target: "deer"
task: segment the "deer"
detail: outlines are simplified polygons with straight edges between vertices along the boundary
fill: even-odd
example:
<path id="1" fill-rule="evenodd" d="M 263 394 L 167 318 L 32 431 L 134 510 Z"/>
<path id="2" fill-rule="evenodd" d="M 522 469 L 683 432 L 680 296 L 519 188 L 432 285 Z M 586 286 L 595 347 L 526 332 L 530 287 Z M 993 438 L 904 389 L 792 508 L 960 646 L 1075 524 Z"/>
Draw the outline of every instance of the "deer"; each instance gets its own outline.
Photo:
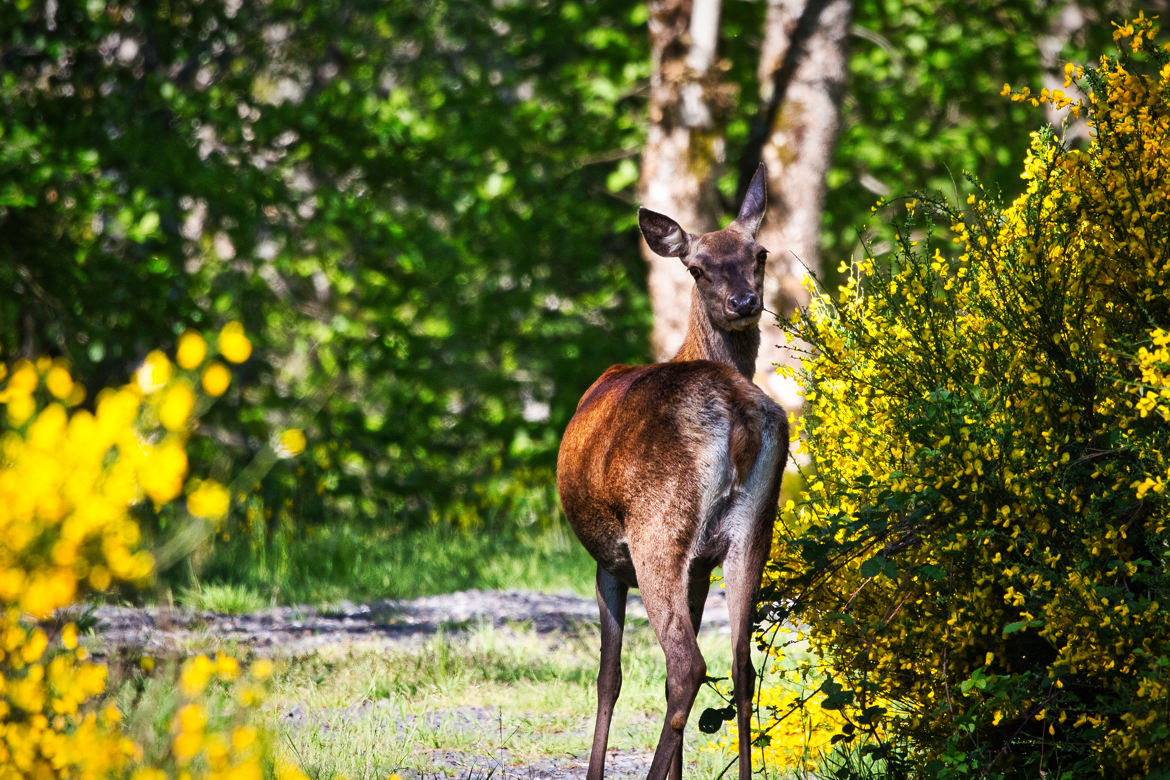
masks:
<path id="1" fill-rule="evenodd" d="M 731 626 L 733 696 L 739 732 L 738 769 L 741 780 L 751 777 L 750 738 L 755 674 L 750 655 L 756 598 L 770 546 L 789 441 L 788 421 L 783 409 L 752 382 L 759 347 L 766 251 L 755 239 L 766 210 L 764 165 L 756 171 L 735 219 L 723 229 L 694 236 L 669 217 L 641 207 L 638 213 L 642 236 L 656 255 L 679 258 L 694 280 L 686 338 L 670 361 L 637 366 L 613 365 L 585 391 L 563 435 L 557 459 L 557 488 L 565 516 L 579 540 L 597 562 L 595 585 L 601 635 L 595 727 L 586 778 L 602 779 L 610 725 L 622 682 L 621 655 L 628 589 L 638 587 L 651 626 L 666 658 L 666 716 L 648 773 L 648 780 L 681 779 L 683 731 L 707 668 L 696 640 L 714 569 L 721 564 Z"/>

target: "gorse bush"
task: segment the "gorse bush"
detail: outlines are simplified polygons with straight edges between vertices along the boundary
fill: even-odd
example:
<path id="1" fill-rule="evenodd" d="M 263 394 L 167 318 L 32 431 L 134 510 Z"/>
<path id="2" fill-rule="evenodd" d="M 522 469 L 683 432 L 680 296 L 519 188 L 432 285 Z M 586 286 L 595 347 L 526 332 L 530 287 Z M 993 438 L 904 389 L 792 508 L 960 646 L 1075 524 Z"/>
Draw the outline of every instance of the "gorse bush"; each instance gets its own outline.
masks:
<path id="1" fill-rule="evenodd" d="M 63 363 L 45 359 L 0 366 L 0 621 L 0 778 L 131 777 L 143 780 L 175 776 L 245 780 L 275 774 L 298 778 L 298 770 L 274 767 L 249 719 L 268 671 L 262 663 L 246 675 L 234 659 L 196 657 L 185 664 L 178 684 L 182 706 L 161 723 L 164 733 L 153 747 L 132 739 L 122 725 L 127 714 L 107 696 L 108 667 L 92 661 L 80 642 L 77 622 L 62 622 L 60 610 L 121 584 L 143 584 L 154 575 L 154 559 L 143 549 L 138 514 L 180 505 L 191 523 L 215 523 L 227 514 L 230 497 L 224 485 L 189 475 L 186 449 L 198 412 L 231 383 L 230 369 L 210 355 L 205 339 L 191 331 L 181 337 L 174 363 L 158 351 L 150 353 L 129 385 L 99 392 L 90 411 L 79 407 L 86 394 Z M 218 354 L 232 363 L 247 360 L 251 346 L 239 325 L 232 322 L 219 333 Z M 294 447 L 304 443 L 292 435 Z"/>
<path id="2" fill-rule="evenodd" d="M 759 768 L 765 771 L 778 769 L 801 772 L 815 772 L 821 767 L 825 756 L 840 739 L 837 735 L 846 723 L 831 697 L 821 687 L 826 679 L 815 658 L 810 656 L 806 632 L 774 621 L 760 638 L 771 664 L 764 672 L 769 684 L 758 692 L 757 708 L 773 714 L 764 728 L 750 736 L 757 747 Z M 726 735 L 710 745 L 730 755 L 736 755 L 739 736 L 736 723 L 732 720 Z M 734 707 L 729 707 L 718 713 L 723 718 L 734 718 Z M 708 728 L 718 728 L 713 722 Z"/>
<path id="3" fill-rule="evenodd" d="M 805 627 L 826 679 L 821 690 L 844 721 L 835 742 L 866 752 L 886 772 L 942 777 L 1074 777 L 1102 773 L 1130 777 L 1170 772 L 1170 527 L 1170 288 L 1170 47 L 1156 44 L 1156 21 L 1141 16 L 1115 31 L 1123 51 L 1089 69 L 1068 65 L 1065 89 L 1076 87 L 1087 97 L 1076 101 L 1059 90 L 1004 92 L 1023 104 L 1054 103 L 1087 121 L 1093 133 L 1086 149 L 1069 149 L 1049 130 L 1035 132 L 1023 170 L 1025 190 L 1007 206 L 979 187 L 962 212 L 930 199 L 907 202 L 895 253 L 859 263 L 836 300 L 822 294 L 787 327 L 812 347 L 804 363 L 807 408 L 800 424 L 812 468 L 805 499 L 782 515 L 769 589 Z"/>

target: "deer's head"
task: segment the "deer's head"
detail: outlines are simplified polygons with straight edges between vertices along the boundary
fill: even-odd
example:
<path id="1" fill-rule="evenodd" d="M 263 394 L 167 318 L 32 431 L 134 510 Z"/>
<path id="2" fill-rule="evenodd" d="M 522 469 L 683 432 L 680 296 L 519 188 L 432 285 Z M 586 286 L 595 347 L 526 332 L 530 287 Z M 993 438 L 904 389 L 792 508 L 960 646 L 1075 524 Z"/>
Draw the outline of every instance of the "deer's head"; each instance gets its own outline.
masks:
<path id="1" fill-rule="evenodd" d="M 639 222 L 642 233 L 649 246 L 655 253 L 665 257 L 678 257 L 695 280 L 705 311 L 712 324 L 723 330 L 740 330 L 756 326 L 762 313 L 764 272 L 767 250 L 755 241 L 766 207 L 765 170 L 761 164 L 754 176 L 735 220 L 724 229 L 699 235 L 689 234 L 672 218 L 644 208 L 639 209 Z"/>

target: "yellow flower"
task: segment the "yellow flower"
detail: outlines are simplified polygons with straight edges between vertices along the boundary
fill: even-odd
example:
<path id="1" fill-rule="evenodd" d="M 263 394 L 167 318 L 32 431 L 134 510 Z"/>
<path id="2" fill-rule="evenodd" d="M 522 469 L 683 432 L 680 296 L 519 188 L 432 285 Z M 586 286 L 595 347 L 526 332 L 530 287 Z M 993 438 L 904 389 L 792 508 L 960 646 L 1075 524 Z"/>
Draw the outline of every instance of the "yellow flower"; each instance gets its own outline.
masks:
<path id="1" fill-rule="evenodd" d="M 189 331 L 181 338 L 175 364 L 157 350 L 149 354 L 128 385 L 99 391 L 93 412 L 72 409 L 85 395 L 63 364 L 44 358 L 0 367 L 0 400 L 12 429 L 0 436 L 0 780 L 10 777 L 129 777 L 135 780 L 165 780 L 167 776 L 262 780 L 267 759 L 266 746 L 245 719 L 263 697 L 263 686 L 253 680 L 240 680 L 240 662 L 226 656 L 194 658 L 182 667 L 177 684 L 184 703 L 171 725 L 172 737 L 163 767 L 141 767 L 146 751 L 123 732 L 123 715 L 106 693 L 108 668 L 89 659 L 75 623 L 67 622 L 56 632 L 47 632 L 34 622 L 94 591 L 147 578 L 155 567 L 150 554 L 139 548 L 141 533 L 132 510 L 148 498 L 160 506 L 181 496 L 186 478 L 188 433 L 199 390 L 185 372 L 199 370 L 208 348 L 199 335 Z M 192 510 L 214 518 L 227 512 L 228 490 L 211 480 L 188 485 L 188 502 Z M 208 722 L 204 692 L 214 677 L 232 688 L 214 725 Z M 226 368 L 218 363 L 221 379 L 212 371 L 212 383 L 222 394 L 231 378 Z M 226 350 L 241 358 L 247 341 L 233 340 L 229 329 Z M 140 667 L 149 673 L 154 662 L 143 657 Z M 38 397 L 52 396 L 42 409 Z"/>
<path id="2" fill-rule="evenodd" d="M 70 622 L 63 627 L 61 635 L 61 642 L 64 647 L 71 650 L 77 648 L 78 637 L 77 627 L 75 623 Z"/>
<path id="3" fill-rule="evenodd" d="M 168 503 L 180 494 L 188 463 L 185 448 L 175 439 L 167 439 L 153 449 L 139 466 L 138 473 L 139 482 L 147 495 L 157 505 Z"/>
<path id="4" fill-rule="evenodd" d="M 172 371 L 172 367 L 168 358 L 161 351 L 153 350 L 147 356 L 137 371 L 135 376 L 138 387 L 143 393 L 148 394 L 155 392 L 165 386 L 170 379 Z"/>
<path id="5" fill-rule="evenodd" d="M 180 431 L 186 427 L 195 402 L 194 394 L 189 386 L 184 382 L 179 382 L 168 389 L 159 408 L 159 420 L 168 431 Z"/>
<path id="6" fill-rule="evenodd" d="M 262 658 L 255 661 L 251 666 L 250 671 L 251 677 L 255 680 L 262 681 L 268 679 L 271 675 L 273 671 L 273 661 Z"/>
<path id="7" fill-rule="evenodd" d="M 6 393 L 13 395 L 31 395 L 38 385 L 38 374 L 32 363 L 23 359 L 16 362 L 9 377 Z"/>
<path id="8" fill-rule="evenodd" d="M 0 604 L 10 604 L 18 600 L 25 588 L 25 578 L 23 572 L 16 568 L 2 567 L 0 571 Z"/>
<path id="9" fill-rule="evenodd" d="M 59 365 L 54 365 L 49 371 L 45 378 L 45 384 L 51 394 L 55 397 L 61 400 L 68 400 L 72 393 L 74 388 L 74 383 L 69 371 Z"/>
<path id="10" fill-rule="evenodd" d="M 10 425 L 14 427 L 19 427 L 31 417 L 35 411 L 35 401 L 30 395 L 16 395 L 9 398 L 6 409 L 6 416 Z"/>
<path id="11" fill-rule="evenodd" d="M 219 397 L 225 392 L 231 382 L 231 374 L 229 369 L 220 362 L 216 361 L 209 364 L 203 372 L 201 383 L 204 391 L 211 397 Z"/>
<path id="12" fill-rule="evenodd" d="M 197 483 L 195 488 L 188 497 L 187 504 L 188 511 L 194 516 L 213 521 L 223 518 L 228 512 L 230 505 L 230 496 L 228 490 L 214 480 L 204 480 Z"/>
<path id="13" fill-rule="evenodd" d="M 176 719 L 176 723 L 180 732 L 195 733 L 201 733 L 205 728 L 207 724 L 207 715 L 203 707 L 197 704 L 189 704 L 182 707 L 177 714 Z M 199 658 L 207 659 L 200 655 Z"/>
<path id="14" fill-rule="evenodd" d="M 276 762 L 275 770 L 277 780 L 308 780 L 308 777 L 296 766 L 282 759 Z"/>
<path id="15" fill-rule="evenodd" d="M 202 751 L 203 736 L 202 732 L 194 732 L 182 731 L 174 737 L 172 744 L 172 752 L 175 758 L 181 766 L 188 764 Z"/>
<path id="16" fill-rule="evenodd" d="M 179 683 L 180 692 L 190 698 L 198 695 L 204 691 L 214 672 L 215 667 L 211 660 L 203 655 L 199 655 L 185 662 L 182 668 Z"/>
<path id="17" fill-rule="evenodd" d="M 207 348 L 206 342 L 198 332 L 188 329 L 180 337 L 176 353 L 176 361 L 180 367 L 186 370 L 192 370 L 198 367 L 206 356 Z"/>
<path id="18" fill-rule="evenodd" d="M 258 732 L 253 726 L 246 725 L 235 728 L 232 733 L 232 747 L 238 753 L 243 753 L 257 743 L 258 739 Z"/>
<path id="19" fill-rule="evenodd" d="M 240 669 L 238 661 L 234 658 L 221 654 L 217 654 L 215 661 L 216 674 L 222 681 L 229 682 L 235 680 L 239 675 Z"/>
<path id="20" fill-rule="evenodd" d="M 283 430 L 280 435 L 277 447 L 275 448 L 278 455 L 282 457 L 294 457 L 300 454 L 304 451 L 306 444 L 306 437 L 300 429 L 294 428 Z"/>
<path id="21" fill-rule="evenodd" d="M 251 354 L 252 346 L 244 331 L 242 324 L 236 320 L 226 324 L 221 330 L 219 337 L 219 349 L 224 358 L 233 363 L 241 363 L 247 360 Z"/>
<path id="22" fill-rule="evenodd" d="M 31 663 L 41 658 L 48 644 L 47 637 L 44 631 L 38 628 L 28 634 L 28 638 L 25 643 L 21 651 L 21 657 L 25 664 Z"/>

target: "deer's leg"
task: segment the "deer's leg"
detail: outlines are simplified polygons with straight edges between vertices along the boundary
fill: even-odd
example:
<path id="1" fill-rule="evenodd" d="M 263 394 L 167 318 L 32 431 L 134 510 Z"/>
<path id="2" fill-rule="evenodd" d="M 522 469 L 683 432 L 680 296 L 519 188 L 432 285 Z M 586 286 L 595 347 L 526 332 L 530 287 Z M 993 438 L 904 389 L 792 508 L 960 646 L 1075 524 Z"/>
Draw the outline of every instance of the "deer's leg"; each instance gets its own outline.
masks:
<path id="1" fill-rule="evenodd" d="M 739 777 L 743 780 L 751 777 L 751 732 L 752 698 L 754 693 L 755 671 L 751 661 L 751 651 L 753 616 L 757 592 L 770 546 L 770 523 L 762 523 L 763 528 L 751 538 L 728 552 L 723 564 L 733 649 L 732 678 L 739 736 L 738 754 L 739 760 Z"/>
<path id="2" fill-rule="evenodd" d="M 664 723 L 648 776 L 648 780 L 665 780 L 675 757 L 694 699 L 706 673 L 706 666 L 699 649 L 691 622 L 685 561 L 668 549 L 656 548 L 643 559 L 635 561 L 640 589 L 647 615 L 665 655 L 667 676 L 667 709 Z"/>
<path id="3" fill-rule="evenodd" d="M 620 661 L 628 587 L 598 564 L 596 578 L 596 592 L 600 615 L 601 637 L 600 665 L 597 680 L 598 703 L 594 734 L 586 780 L 602 780 L 609 730 L 616 701 L 620 692 L 622 677 Z"/>
<path id="4" fill-rule="evenodd" d="M 706 600 L 710 586 L 710 572 L 704 571 L 692 575 L 688 592 L 688 605 L 692 628 L 697 637 L 701 623 Z M 684 738 L 680 736 L 672 761 L 669 776 L 672 780 L 681 780 L 683 763 L 682 755 Z M 669 687 L 667 693 L 669 701 Z"/>

